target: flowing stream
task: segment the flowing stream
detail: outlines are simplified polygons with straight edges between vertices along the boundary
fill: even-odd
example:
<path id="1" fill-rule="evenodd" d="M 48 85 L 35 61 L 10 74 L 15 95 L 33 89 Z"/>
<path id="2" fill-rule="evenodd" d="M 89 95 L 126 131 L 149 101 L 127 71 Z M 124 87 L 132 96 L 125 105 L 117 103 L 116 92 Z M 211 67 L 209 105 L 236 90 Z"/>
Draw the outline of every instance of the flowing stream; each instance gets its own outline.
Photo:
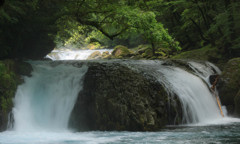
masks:
<path id="1" fill-rule="evenodd" d="M 88 59 L 88 58 L 92 53 L 97 51 L 101 53 L 102 54 L 104 52 L 108 52 L 110 53 L 114 50 L 110 49 L 106 49 L 92 50 L 82 50 L 74 49 L 76 50 L 70 49 L 54 49 L 53 51 L 46 56 L 46 58 L 48 58 L 52 60 L 84 60 Z"/>
<path id="2" fill-rule="evenodd" d="M 102 132 L 98 131 L 86 132 L 72 132 L 68 128 L 68 121 L 79 92 L 83 87 L 83 78 L 88 69 L 87 64 L 83 63 L 79 66 L 75 66 L 67 63 L 54 63 L 37 61 L 31 63 L 33 67 L 32 77 L 24 77 L 25 83 L 19 86 L 15 95 L 13 112 L 14 118 L 14 123 L 12 128 L 7 131 L 0 133 L 0 144 L 76 144 L 87 143 L 91 144 L 104 143 L 164 143 L 177 143 L 181 144 L 190 143 L 236 143 L 240 142 L 240 119 L 227 117 L 227 112 L 224 110 L 225 118 L 221 116 L 216 100 L 214 96 L 209 89 L 210 84 L 208 80 L 209 75 L 216 73 L 220 73 L 219 69 L 210 63 L 204 63 L 190 62 L 187 64 L 191 67 L 192 72 L 174 66 L 164 65 L 164 61 L 124 61 L 123 64 L 137 71 L 142 71 L 155 77 L 158 81 L 164 85 L 169 94 L 169 98 L 177 95 L 181 103 L 183 112 L 183 119 L 184 125 L 176 126 L 170 126 L 158 132 Z"/>

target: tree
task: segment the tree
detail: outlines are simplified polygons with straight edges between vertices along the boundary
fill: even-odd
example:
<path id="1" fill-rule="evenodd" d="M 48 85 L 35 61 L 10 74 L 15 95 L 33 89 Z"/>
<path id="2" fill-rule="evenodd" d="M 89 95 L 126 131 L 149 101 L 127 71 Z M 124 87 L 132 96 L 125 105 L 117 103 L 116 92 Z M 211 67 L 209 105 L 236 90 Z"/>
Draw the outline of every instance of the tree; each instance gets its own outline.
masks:
<path id="1" fill-rule="evenodd" d="M 161 23 L 157 21 L 155 13 L 149 10 L 139 7 L 139 2 L 127 1 L 122 0 L 118 1 L 114 0 L 108 0 L 96 1 L 98 0 L 88 1 L 79 0 L 77 1 L 72 1 L 70 4 L 69 2 L 67 7 L 71 7 L 71 11 L 70 9 L 69 12 L 81 25 L 85 25 L 90 26 L 98 30 L 107 37 L 112 40 L 115 38 L 127 33 L 132 33 L 136 32 L 140 34 L 152 45 L 152 50 L 155 55 L 155 50 L 157 45 L 158 45 L 162 42 L 167 42 L 173 48 L 180 49 L 177 42 L 171 37 Z"/>

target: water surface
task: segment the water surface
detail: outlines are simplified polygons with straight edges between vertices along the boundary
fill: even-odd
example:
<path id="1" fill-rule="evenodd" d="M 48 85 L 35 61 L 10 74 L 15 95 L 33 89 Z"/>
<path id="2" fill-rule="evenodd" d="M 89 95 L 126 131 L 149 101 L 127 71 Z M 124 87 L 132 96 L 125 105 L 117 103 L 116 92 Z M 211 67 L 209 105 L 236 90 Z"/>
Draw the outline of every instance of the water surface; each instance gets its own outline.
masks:
<path id="1" fill-rule="evenodd" d="M 157 132 L 113 132 L 115 131 L 107 132 L 94 131 L 90 132 L 75 132 L 77 133 L 67 131 L 63 132 L 25 132 L 7 131 L 0 134 L 0 143 L 3 144 L 130 144 L 128 143 L 135 144 L 200 144 L 210 144 L 208 143 L 217 144 L 225 144 L 229 143 L 236 144 L 240 143 L 240 123 L 233 123 L 231 124 L 214 125 L 202 126 L 187 126 L 169 127 L 161 131 Z"/>

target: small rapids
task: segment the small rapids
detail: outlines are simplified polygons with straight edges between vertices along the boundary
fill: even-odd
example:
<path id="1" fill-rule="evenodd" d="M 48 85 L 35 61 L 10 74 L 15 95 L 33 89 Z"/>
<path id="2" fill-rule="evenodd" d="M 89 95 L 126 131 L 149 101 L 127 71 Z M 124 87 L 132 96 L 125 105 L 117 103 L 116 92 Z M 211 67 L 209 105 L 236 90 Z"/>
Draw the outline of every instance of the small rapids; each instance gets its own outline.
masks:
<path id="1" fill-rule="evenodd" d="M 54 50 L 45 57 L 48 58 L 52 60 L 86 60 L 92 53 L 97 51 L 101 53 L 102 54 L 104 52 L 108 52 L 110 53 L 114 50 L 110 49 L 106 49 L 92 50 L 81 50 L 65 49 L 56 49 Z"/>

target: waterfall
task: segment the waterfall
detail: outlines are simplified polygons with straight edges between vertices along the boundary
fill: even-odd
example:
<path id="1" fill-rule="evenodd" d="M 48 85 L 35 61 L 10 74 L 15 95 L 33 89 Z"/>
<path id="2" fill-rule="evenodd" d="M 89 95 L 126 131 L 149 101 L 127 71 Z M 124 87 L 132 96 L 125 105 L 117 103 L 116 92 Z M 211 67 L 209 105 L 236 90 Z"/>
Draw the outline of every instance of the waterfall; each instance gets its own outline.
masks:
<path id="1" fill-rule="evenodd" d="M 169 99 L 172 99 L 172 97 L 177 96 L 181 104 L 182 110 L 183 115 L 182 116 L 183 120 L 181 121 L 185 124 L 213 124 L 218 120 L 222 118 L 219 108 L 217 104 L 215 95 L 210 91 L 211 85 L 209 81 L 209 75 L 220 74 L 221 72 L 216 66 L 209 62 L 197 62 L 191 61 L 187 62 L 183 62 L 185 66 L 176 66 L 176 64 L 171 63 L 169 64 L 163 61 L 143 61 L 145 60 L 137 62 L 132 62 L 128 67 L 134 70 L 138 69 L 138 70 L 142 71 L 148 75 L 152 75 L 164 86 L 166 90 L 169 94 Z M 224 115 L 226 115 L 227 111 L 223 106 Z"/>
<path id="2" fill-rule="evenodd" d="M 61 130 L 65 130 L 67 129 L 69 117 L 74 105 L 77 98 L 79 92 L 82 88 L 82 84 L 83 78 L 88 68 L 88 67 L 84 65 L 80 68 L 69 65 L 62 64 L 54 65 L 49 64 L 51 63 L 40 62 L 32 63 L 33 68 L 32 77 L 24 77 L 25 83 L 19 86 L 15 95 L 13 112 L 14 116 L 14 130 L 19 131 L 37 131 L 41 130 L 45 131 L 52 130 L 56 131 Z"/>
<path id="3" fill-rule="evenodd" d="M 25 82 L 18 87 L 15 97 L 13 110 L 14 124 L 13 129 L 17 131 L 52 131 L 67 130 L 69 118 L 78 96 L 79 91 L 81 91 L 83 82 L 83 78 L 88 69 L 92 64 L 96 66 L 97 62 L 100 65 L 104 63 L 118 63 L 122 65 L 126 65 L 133 70 L 141 73 L 146 76 L 150 75 L 156 78 L 157 81 L 161 83 L 169 94 L 169 98 L 177 96 L 181 104 L 183 116 L 183 123 L 192 124 L 200 123 L 205 124 L 222 118 L 220 111 L 217 105 L 215 97 L 210 91 L 209 76 L 213 74 L 219 74 L 220 70 L 212 64 L 207 62 L 206 63 L 188 62 L 184 63 L 190 66 L 186 69 L 172 64 L 167 64 L 163 61 L 124 61 L 117 60 L 113 61 L 88 61 L 84 62 L 80 61 L 64 62 L 31 62 L 33 68 L 32 77 L 24 77 Z"/>
<path id="4" fill-rule="evenodd" d="M 165 86 L 169 93 L 173 95 L 176 94 L 178 97 L 181 103 L 183 114 L 183 122 L 188 124 L 191 123 L 207 123 L 212 120 L 215 120 L 221 118 L 220 112 L 216 102 L 216 100 L 212 93 L 210 91 L 207 85 L 198 77 L 182 69 L 175 67 L 166 67 L 159 70 L 159 72 L 163 74 L 164 79 L 159 79 Z"/>

